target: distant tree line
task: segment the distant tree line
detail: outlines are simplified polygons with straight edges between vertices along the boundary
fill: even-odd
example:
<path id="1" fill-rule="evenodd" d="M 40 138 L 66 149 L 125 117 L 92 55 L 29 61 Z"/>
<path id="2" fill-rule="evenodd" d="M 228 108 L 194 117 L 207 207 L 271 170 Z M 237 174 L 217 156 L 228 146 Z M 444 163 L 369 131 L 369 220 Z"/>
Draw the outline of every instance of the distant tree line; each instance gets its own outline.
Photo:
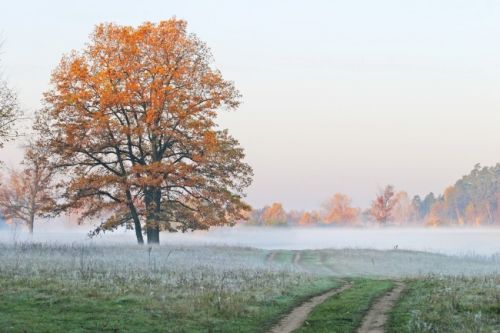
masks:
<path id="1" fill-rule="evenodd" d="M 490 167 L 481 167 L 478 163 L 470 173 L 464 176 L 453 185 L 445 189 L 444 194 L 435 196 L 432 192 L 422 197 L 416 195 L 412 198 L 404 191 L 395 191 L 394 187 L 389 185 L 379 191 L 373 200 L 370 207 L 364 210 L 352 206 L 351 198 L 345 194 L 337 193 L 327 200 L 318 210 L 308 211 L 302 211 L 294 210 L 286 211 L 281 203 L 277 202 L 259 209 L 252 210 L 248 221 L 243 222 L 249 225 L 270 226 L 319 226 L 323 225 L 358 226 L 374 224 L 384 225 L 465 226 L 500 225 L 500 164 Z"/>

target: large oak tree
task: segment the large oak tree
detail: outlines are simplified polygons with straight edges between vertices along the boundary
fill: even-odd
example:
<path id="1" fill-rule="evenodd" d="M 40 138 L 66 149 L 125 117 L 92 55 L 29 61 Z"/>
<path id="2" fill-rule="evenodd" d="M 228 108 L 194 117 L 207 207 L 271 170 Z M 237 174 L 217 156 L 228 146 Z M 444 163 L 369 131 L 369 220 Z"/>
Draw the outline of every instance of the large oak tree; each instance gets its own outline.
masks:
<path id="1" fill-rule="evenodd" d="M 230 134 L 216 125 L 216 116 L 220 110 L 237 108 L 240 102 L 240 95 L 231 82 L 224 80 L 220 72 L 212 67 L 212 55 L 207 46 L 194 35 L 186 32 L 186 21 L 172 19 L 155 24 L 145 23 L 136 28 L 111 24 L 101 24 L 96 27 L 87 46 L 80 52 L 74 52 L 64 57 L 53 73 L 51 89 L 45 94 L 45 108 L 39 113 L 36 126 L 42 142 L 52 153 L 52 166 L 60 172 L 60 188 L 67 189 L 57 204 L 61 210 L 78 210 L 81 220 L 106 216 L 94 234 L 124 225 L 135 229 L 138 242 L 143 243 L 142 230 L 146 231 L 148 242 L 158 243 L 160 230 L 179 231 L 208 228 L 214 225 L 225 225 L 242 218 L 249 207 L 243 202 L 244 190 L 251 183 L 252 169 L 243 161 L 244 151 Z"/>

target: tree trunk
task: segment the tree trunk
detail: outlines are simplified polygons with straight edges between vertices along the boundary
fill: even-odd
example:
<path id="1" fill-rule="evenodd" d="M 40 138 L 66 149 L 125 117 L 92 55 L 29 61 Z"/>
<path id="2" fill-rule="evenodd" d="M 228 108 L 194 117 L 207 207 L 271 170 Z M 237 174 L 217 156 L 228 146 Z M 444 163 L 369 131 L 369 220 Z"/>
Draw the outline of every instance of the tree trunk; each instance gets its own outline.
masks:
<path id="1" fill-rule="evenodd" d="M 463 225 L 464 224 L 463 219 L 458 208 L 456 204 L 455 203 L 454 207 L 457 220 L 457 221 L 459 225 Z"/>
<path id="2" fill-rule="evenodd" d="M 136 210 L 135 209 L 135 205 L 132 210 L 131 208 L 131 214 L 133 218 L 134 222 L 134 228 L 138 244 L 142 245 L 143 243 L 144 245 L 144 239 L 143 239 L 141 223 Z"/>
<path id="3" fill-rule="evenodd" d="M 160 227 L 159 229 L 159 218 L 158 214 L 160 211 L 160 204 L 161 196 L 158 189 L 151 189 L 145 193 L 145 201 L 147 212 L 146 226 L 147 242 L 149 244 L 159 244 L 160 241 L 159 236 Z"/>
<path id="4" fill-rule="evenodd" d="M 487 202 L 487 206 L 488 220 L 488 224 L 491 224 L 493 221 L 494 220 L 492 212 L 491 206 L 489 202 Z"/>
<path id="5" fill-rule="evenodd" d="M 144 241 L 142 233 L 142 229 L 139 217 L 136 209 L 135 206 L 132 201 L 132 197 L 130 192 L 128 189 L 126 193 L 127 196 L 128 204 L 130 211 L 132 217 L 134 222 L 134 228 L 136 235 L 137 241 L 140 245 L 144 244 Z"/>
<path id="6" fill-rule="evenodd" d="M 159 227 L 154 225 L 151 225 L 147 227 L 147 240 L 148 244 L 159 244 L 160 240 L 159 239 Z M 151 221 L 154 222 L 156 221 Z"/>
<path id="7" fill-rule="evenodd" d="M 140 223 L 140 221 L 136 221 L 134 218 L 134 222 L 135 228 L 134 226 L 137 242 L 139 245 L 143 245 L 144 243 L 144 241 L 142 233 L 142 229 Z"/>
<path id="8" fill-rule="evenodd" d="M 35 217 L 34 214 L 30 214 L 30 219 L 28 223 L 28 227 L 30 235 L 32 235 L 33 234 L 34 220 Z"/>

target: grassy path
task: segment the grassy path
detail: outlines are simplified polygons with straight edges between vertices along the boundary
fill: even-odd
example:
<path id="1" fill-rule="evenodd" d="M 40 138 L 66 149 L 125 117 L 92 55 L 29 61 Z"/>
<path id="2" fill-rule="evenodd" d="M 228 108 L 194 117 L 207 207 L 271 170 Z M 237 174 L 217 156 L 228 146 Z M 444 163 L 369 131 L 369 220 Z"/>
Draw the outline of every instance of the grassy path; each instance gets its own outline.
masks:
<path id="1" fill-rule="evenodd" d="M 274 251 L 270 253 L 269 254 L 267 257 L 267 262 L 271 263 L 272 262 L 273 262 L 276 255 L 276 252 Z"/>
<path id="2" fill-rule="evenodd" d="M 339 289 L 330 291 L 312 298 L 294 309 L 276 325 L 272 328 L 271 333 L 307 332 L 352 332 L 359 328 L 358 332 L 362 333 L 375 332 L 383 332 L 387 320 L 388 314 L 404 289 L 404 284 L 380 280 L 357 279 L 354 284 L 348 283 Z M 306 267 L 315 271 L 332 271 L 330 264 L 324 253 L 313 251 L 302 252 L 298 251 L 281 251 L 274 260 L 284 261 L 286 260 L 296 266 Z"/>
<path id="3" fill-rule="evenodd" d="M 361 325 L 357 332 L 360 333 L 381 333 L 385 332 L 385 328 L 388 316 L 394 305 L 400 297 L 405 287 L 405 284 L 401 282 L 397 282 L 395 287 L 385 295 L 376 301 L 372 306 L 369 311 L 365 316 Z"/>
<path id="4" fill-rule="evenodd" d="M 362 319 L 368 311 L 375 300 L 392 289 L 394 285 L 391 281 L 382 280 L 353 279 L 353 287 L 328 299 L 314 308 L 301 327 L 294 332 L 300 333 L 320 333 L 343 332 L 352 332 L 361 325 Z"/>
<path id="5" fill-rule="evenodd" d="M 294 254 L 293 260 L 293 264 L 297 265 L 300 261 L 301 259 L 301 255 L 300 251 L 296 251 Z"/>
<path id="6" fill-rule="evenodd" d="M 313 274 L 328 276 L 370 276 L 370 278 L 355 279 L 353 287 L 324 300 L 309 309 L 309 316 L 305 319 L 297 317 L 296 322 L 303 323 L 295 332 L 303 333 L 330 332 L 398 332 L 429 332 L 444 331 L 493 333 L 500 331 L 498 287 L 500 283 L 498 275 L 488 275 L 479 277 L 449 276 L 430 276 L 408 279 L 404 283 L 385 280 L 374 280 L 384 272 L 397 272 L 381 259 L 388 257 L 393 259 L 402 256 L 407 256 L 409 261 L 417 266 L 436 265 L 436 260 L 443 258 L 430 254 L 429 264 L 417 254 L 400 251 L 370 252 L 354 255 L 349 252 L 322 250 L 291 251 L 281 250 L 276 255 L 275 262 L 291 264 Z M 361 257 L 366 262 L 359 262 Z"/>
<path id="7" fill-rule="evenodd" d="M 279 324 L 274 327 L 269 333 L 288 333 L 292 332 L 301 327 L 311 311 L 317 306 L 333 296 L 343 292 L 348 289 L 352 287 L 352 283 L 347 283 L 342 287 L 337 289 L 333 289 L 327 292 L 320 295 L 314 297 L 309 300 L 296 308 L 281 320 Z"/>

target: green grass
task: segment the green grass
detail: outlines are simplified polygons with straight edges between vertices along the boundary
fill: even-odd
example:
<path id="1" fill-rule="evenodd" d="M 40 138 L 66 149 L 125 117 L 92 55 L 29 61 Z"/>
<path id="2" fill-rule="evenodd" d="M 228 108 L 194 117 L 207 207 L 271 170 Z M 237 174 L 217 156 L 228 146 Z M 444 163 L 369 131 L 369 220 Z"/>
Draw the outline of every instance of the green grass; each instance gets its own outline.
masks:
<path id="1" fill-rule="evenodd" d="M 0 332 L 199 332 L 265 332 L 294 307 L 310 297 L 339 286 L 340 282 L 332 277 L 322 277 L 270 267 L 264 263 L 262 253 L 255 250 L 227 248 L 184 248 L 172 249 L 167 247 L 154 249 L 150 264 L 147 255 L 147 249 L 135 247 L 66 247 L 26 245 L 14 248 L 4 248 L 0 260 Z"/>
<path id="2" fill-rule="evenodd" d="M 393 267 L 386 279 L 407 271 L 420 278 L 421 273 L 441 269 L 452 272 L 458 270 L 485 272 L 499 271 L 493 260 L 465 260 L 421 253 L 407 253 L 402 251 L 332 250 L 302 251 L 299 265 L 293 265 L 294 251 L 278 250 L 273 261 L 267 260 L 270 251 L 222 246 L 161 246 L 152 248 L 122 245 L 77 245 L 24 243 L 10 244 L 0 243 L 0 332 L 265 332 L 294 307 L 312 296 L 341 285 L 333 276 L 359 276 L 353 288 L 327 301 L 314 310 L 301 332 L 351 332 L 357 327 L 373 300 L 391 287 L 391 281 L 372 279 Z M 410 280 L 408 294 L 398 305 L 390 324 L 392 332 L 433 332 L 432 327 L 444 332 L 451 323 L 457 332 L 491 332 L 498 324 L 498 276 L 491 272 L 489 277 Z"/>
<path id="3" fill-rule="evenodd" d="M 385 280 L 377 280 L 355 279 L 351 288 L 327 300 L 315 308 L 310 314 L 302 328 L 298 329 L 297 333 L 348 332 L 352 332 L 359 326 L 364 315 L 375 300 L 393 287 L 393 283 Z"/>
<path id="4" fill-rule="evenodd" d="M 309 297 L 339 285 L 336 280 L 324 278 L 302 286 L 296 286 L 289 292 L 257 301 L 243 303 L 236 298 L 230 306 L 217 307 L 217 303 L 206 294 L 198 299 L 198 308 L 190 308 L 189 290 L 180 290 L 171 296 L 144 294 L 142 288 L 133 285 L 125 292 L 114 292 L 109 290 L 110 286 L 102 285 L 92 286 L 84 283 L 70 287 L 63 287 L 60 282 L 39 280 L 28 280 L 12 282 L 0 279 L 0 324 L 2 332 L 259 332 L 271 327 L 278 318 Z"/>
<path id="5" fill-rule="evenodd" d="M 411 332 L 500 332 L 500 276 L 486 277 L 430 277 L 422 279 L 408 281 L 406 290 L 394 308 L 390 316 L 388 326 L 388 332 L 400 333 Z"/>
<path id="6" fill-rule="evenodd" d="M 274 254 L 273 262 L 285 264 L 291 264 L 293 261 L 293 257 L 294 255 L 292 251 L 277 251 L 275 255 Z"/>
<path id="7" fill-rule="evenodd" d="M 323 261 L 324 259 L 324 250 L 302 250 L 301 253 L 300 265 L 309 272 L 313 272 L 317 274 L 324 275 L 329 275 L 331 276 L 333 272 L 331 268 L 325 265 Z"/>

